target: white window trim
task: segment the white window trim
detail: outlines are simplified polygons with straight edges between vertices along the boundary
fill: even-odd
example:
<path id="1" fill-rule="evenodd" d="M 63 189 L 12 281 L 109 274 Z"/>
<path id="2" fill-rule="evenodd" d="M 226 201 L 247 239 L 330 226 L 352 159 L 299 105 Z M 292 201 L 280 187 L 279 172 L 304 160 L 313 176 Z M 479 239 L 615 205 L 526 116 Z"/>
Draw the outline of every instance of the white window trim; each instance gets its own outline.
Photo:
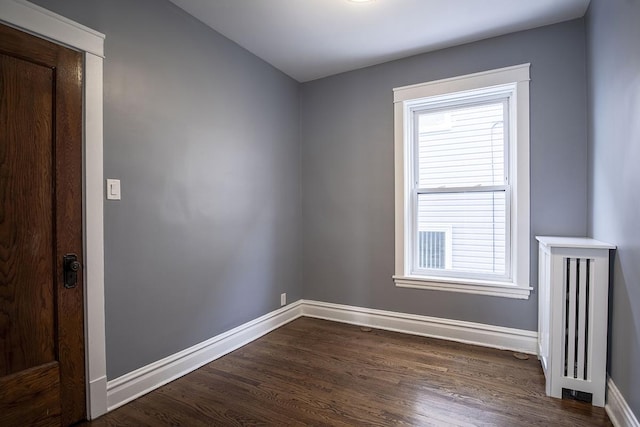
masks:
<path id="1" fill-rule="evenodd" d="M 529 122 L 529 63 L 520 65 L 398 88 L 394 88 L 394 150 L 395 172 L 395 274 L 393 278 L 397 287 L 404 287 L 457 292 L 522 299 L 528 299 L 532 288 L 529 284 L 530 266 L 530 233 Z M 515 171 L 511 175 L 511 185 L 514 190 L 511 202 L 511 255 L 512 273 L 510 282 L 443 277 L 416 276 L 411 274 L 409 258 L 412 251 L 408 247 L 408 235 L 411 219 L 406 217 L 411 210 L 410 183 L 411 177 L 407 176 L 411 154 L 406 148 L 405 140 L 408 104 L 417 99 L 495 86 L 506 85 L 514 82 L 516 87 L 514 97 L 517 114 L 512 118 L 511 130 L 517 142 L 509 148 L 510 164 L 515 165 Z"/>

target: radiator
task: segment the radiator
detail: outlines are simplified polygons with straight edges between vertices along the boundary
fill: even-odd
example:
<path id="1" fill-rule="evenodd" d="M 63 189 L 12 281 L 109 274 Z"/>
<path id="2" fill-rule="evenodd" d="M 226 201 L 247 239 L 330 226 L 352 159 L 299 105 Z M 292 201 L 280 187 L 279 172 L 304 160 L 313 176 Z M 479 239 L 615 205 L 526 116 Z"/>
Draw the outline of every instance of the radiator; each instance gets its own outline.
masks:
<path id="1" fill-rule="evenodd" d="M 588 393 L 591 397 L 593 405 L 604 406 L 605 402 L 609 269 L 609 253 L 615 246 L 594 239 L 538 236 L 539 246 L 539 324 L 538 353 L 545 375 L 547 395 L 561 398 L 564 391 Z"/>

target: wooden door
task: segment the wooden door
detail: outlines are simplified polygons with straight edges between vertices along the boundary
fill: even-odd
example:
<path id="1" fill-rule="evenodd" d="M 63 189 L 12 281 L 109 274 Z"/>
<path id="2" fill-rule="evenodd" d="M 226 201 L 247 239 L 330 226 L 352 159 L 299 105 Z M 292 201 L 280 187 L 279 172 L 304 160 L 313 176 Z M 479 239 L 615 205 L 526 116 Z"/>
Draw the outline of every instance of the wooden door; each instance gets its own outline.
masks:
<path id="1" fill-rule="evenodd" d="M 82 54 L 5 26 L 0 27 L 0 426 L 67 425 L 85 418 L 85 387 L 83 289 L 82 271 L 78 271 L 76 287 L 66 288 L 64 283 L 63 256 L 70 253 L 76 254 L 82 266 Z"/>

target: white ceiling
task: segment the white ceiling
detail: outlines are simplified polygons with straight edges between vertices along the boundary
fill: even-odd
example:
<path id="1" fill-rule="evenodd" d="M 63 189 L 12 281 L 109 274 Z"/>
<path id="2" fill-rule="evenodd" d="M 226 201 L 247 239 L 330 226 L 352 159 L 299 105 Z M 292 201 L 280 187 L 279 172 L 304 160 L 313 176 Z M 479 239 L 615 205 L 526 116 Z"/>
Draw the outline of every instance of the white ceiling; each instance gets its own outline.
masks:
<path id="1" fill-rule="evenodd" d="M 225 36 L 300 82 L 307 81 L 412 55 L 477 40 L 581 17 L 586 11 L 590 0 L 374 0 L 368 3 L 353 3 L 346 0 L 170 0 L 175 4 Z"/>

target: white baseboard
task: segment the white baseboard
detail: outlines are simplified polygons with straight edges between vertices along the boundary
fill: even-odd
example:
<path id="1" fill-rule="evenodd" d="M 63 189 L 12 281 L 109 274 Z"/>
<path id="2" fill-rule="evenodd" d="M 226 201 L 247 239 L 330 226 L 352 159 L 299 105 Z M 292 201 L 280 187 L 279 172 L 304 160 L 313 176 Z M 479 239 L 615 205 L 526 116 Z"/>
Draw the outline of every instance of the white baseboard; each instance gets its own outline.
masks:
<path id="1" fill-rule="evenodd" d="M 204 365 L 237 349 L 281 326 L 301 316 L 301 300 L 260 317 L 191 347 L 107 382 L 107 405 L 108 411 L 113 410 Z"/>
<path id="2" fill-rule="evenodd" d="M 537 354 L 537 332 L 496 326 L 471 322 L 439 318 L 373 309 L 306 300 L 302 300 L 302 316 L 317 318 L 393 331 L 410 334 L 431 337 L 494 348 L 505 349 L 531 354 Z"/>
<path id="3" fill-rule="evenodd" d="M 106 404 L 109 412 L 190 372 L 255 340 L 269 332 L 291 321 L 303 316 L 359 325 L 416 335 L 427 336 L 477 345 L 511 350 L 536 355 L 537 336 L 535 332 L 475 323 L 335 304 L 304 300 L 300 300 L 274 311 L 196 345 L 107 382 Z"/>
<path id="4" fill-rule="evenodd" d="M 87 397 L 88 419 L 93 420 L 107 412 L 107 379 L 105 375 L 89 382 L 89 388 Z"/>
<path id="5" fill-rule="evenodd" d="M 605 406 L 605 409 L 612 423 L 617 427 L 640 427 L 640 423 L 634 414 L 631 409 L 611 378 L 608 378 L 607 385 L 607 402 Z"/>

